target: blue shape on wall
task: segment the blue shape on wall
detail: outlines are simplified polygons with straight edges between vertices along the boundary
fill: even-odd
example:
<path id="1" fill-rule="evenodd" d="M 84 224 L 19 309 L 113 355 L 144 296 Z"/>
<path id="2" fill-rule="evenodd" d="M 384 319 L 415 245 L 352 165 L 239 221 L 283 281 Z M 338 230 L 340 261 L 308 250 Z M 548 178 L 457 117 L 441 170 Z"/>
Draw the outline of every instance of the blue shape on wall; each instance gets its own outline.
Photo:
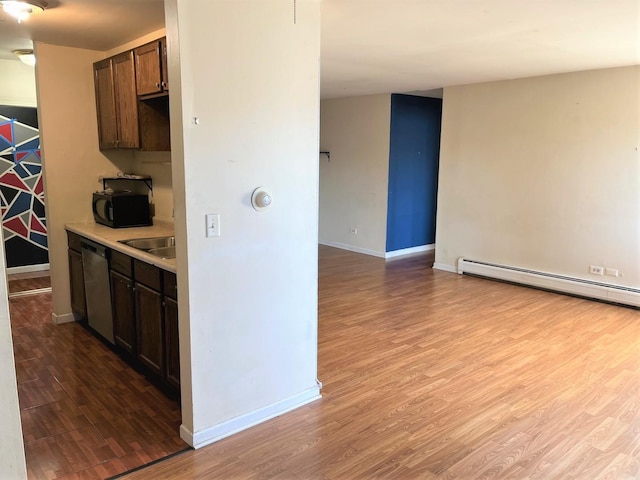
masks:
<path id="1" fill-rule="evenodd" d="M 3 218 L 8 219 L 25 212 L 31 209 L 31 195 L 26 192 L 20 192 L 9 209 L 5 214 Z"/>
<path id="2" fill-rule="evenodd" d="M 441 99 L 394 94 L 391 97 L 391 114 L 388 197 L 386 252 L 388 252 L 435 243 L 435 229 L 442 104 Z"/>

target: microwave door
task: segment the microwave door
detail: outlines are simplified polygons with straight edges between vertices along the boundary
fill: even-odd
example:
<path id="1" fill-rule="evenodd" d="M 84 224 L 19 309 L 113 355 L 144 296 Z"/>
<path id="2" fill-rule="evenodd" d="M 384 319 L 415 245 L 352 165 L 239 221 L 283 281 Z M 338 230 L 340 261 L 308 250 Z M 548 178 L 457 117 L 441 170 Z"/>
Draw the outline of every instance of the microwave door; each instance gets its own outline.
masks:
<path id="1" fill-rule="evenodd" d="M 94 203 L 94 212 L 99 218 L 108 222 L 113 222 L 113 208 L 111 200 L 104 198 L 98 198 Z"/>

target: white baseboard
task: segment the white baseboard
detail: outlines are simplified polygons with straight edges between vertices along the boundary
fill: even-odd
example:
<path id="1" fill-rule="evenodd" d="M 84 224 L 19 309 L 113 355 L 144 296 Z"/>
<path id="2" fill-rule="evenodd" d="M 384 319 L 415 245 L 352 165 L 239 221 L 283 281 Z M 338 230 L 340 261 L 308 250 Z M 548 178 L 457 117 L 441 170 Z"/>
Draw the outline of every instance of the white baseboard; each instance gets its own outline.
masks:
<path id="1" fill-rule="evenodd" d="M 22 273 L 28 273 L 40 271 L 45 271 L 50 269 L 50 263 L 45 264 L 29 265 L 24 266 L 12 267 L 6 269 L 8 275 Z"/>
<path id="2" fill-rule="evenodd" d="M 385 253 L 385 258 L 389 259 L 401 256 L 411 255 L 424 252 L 429 251 L 435 250 L 435 244 L 429 244 L 413 247 L 397 250 Z"/>
<path id="3" fill-rule="evenodd" d="M 458 262 L 459 273 L 467 273 L 492 278 L 573 295 L 640 307 L 640 289 L 626 286 L 606 283 L 547 272 L 530 270 L 517 267 L 493 264 L 460 258 Z"/>
<path id="4" fill-rule="evenodd" d="M 45 287 L 45 288 L 23 291 L 11 293 L 9 294 L 9 298 L 14 298 L 26 296 L 36 295 L 46 293 L 51 293 L 53 288 L 49 287 Z"/>
<path id="5" fill-rule="evenodd" d="M 73 313 L 61 314 L 59 315 L 52 312 L 52 320 L 54 324 L 61 324 L 68 323 L 76 321 L 75 317 L 74 317 Z"/>
<path id="6" fill-rule="evenodd" d="M 188 444 L 194 448 L 198 449 L 256 425 L 286 413 L 321 398 L 319 384 L 314 386 L 296 395 L 259 409 L 197 432 L 192 432 L 183 425 L 180 428 L 180 437 Z"/>
<path id="7" fill-rule="evenodd" d="M 434 263 L 433 268 L 433 269 L 454 273 L 458 273 L 458 272 L 455 266 L 450 265 L 441 263 Z"/>
<path id="8" fill-rule="evenodd" d="M 319 241 L 318 243 L 322 245 L 333 247 L 354 252 L 359 253 L 365 254 L 382 258 L 385 258 L 385 252 L 381 252 L 373 250 L 363 248 L 351 245 L 335 242 L 331 242 Z"/>

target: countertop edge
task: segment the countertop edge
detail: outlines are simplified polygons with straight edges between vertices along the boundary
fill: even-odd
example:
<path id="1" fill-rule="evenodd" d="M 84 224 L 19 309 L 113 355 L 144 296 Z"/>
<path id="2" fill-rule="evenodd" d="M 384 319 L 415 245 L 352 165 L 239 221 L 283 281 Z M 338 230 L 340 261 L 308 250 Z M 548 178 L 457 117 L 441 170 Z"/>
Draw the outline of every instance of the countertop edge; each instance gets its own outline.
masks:
<path id="1" fill-rule="evenodd" d="M 173 273 L 176 273 L 176 259 L 163 259 L 119 242 L 119 240 L 126 240 L 140 238 L 147 238 L 167 236 L 173 236 L 174 232 L 173 225 L 165 222 L 157 222 L 152 226 L 115 229 L 94 223 L 70 223 L 64 225 L 65 230 L 74 233 L 136 259 Z"/>

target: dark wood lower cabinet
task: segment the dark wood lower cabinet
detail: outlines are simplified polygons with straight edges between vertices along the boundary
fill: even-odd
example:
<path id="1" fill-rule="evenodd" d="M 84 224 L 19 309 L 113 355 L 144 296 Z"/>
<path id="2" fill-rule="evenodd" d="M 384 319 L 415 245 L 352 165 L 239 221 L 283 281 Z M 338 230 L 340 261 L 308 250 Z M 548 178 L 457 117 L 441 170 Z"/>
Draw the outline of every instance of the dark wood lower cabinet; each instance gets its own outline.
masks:
<path id="1" fill-rule="evenodd" d="M 112 270 L 111 273 L 111 289 L 114 332 L 115 343 L 131 356 L 135 355 L 136 341 L 136 331 L 134 299 L 134 291 L 132 279 Z"/>
<path id="2" fill-rule="evenodd" d="M 143 373 L 171 397 L 180 391 L 180 369 L 177 282 L 176 274 L 139 260 L 116 250 L 111 250 L 109 255 L 110 269 L 110 282 L 115 348 L 127 362 Z M 86 305 L 81 248 L 81 236 L 68 232 L 68 253 L 72 311 L 78 319 L 86 319 Z"/>
<path id="3" fill-rule="evenodd" d="M 82 254 L 77 251 L 69 249 L 68 252 L 70 283 L 71 307 L 77 319 L 82 320 L 86 319 L 86 301 L 84 284 Z"/>
<path id="4" fill-rule="evenodd" d="M 163 315 L 162 294 L 136 282 L 135 287 L 136 320 L 137 332 L 137 359 L 154 373 L 162 377 L 164 372 L 164 332 Z"/>
<path id="5" fill-rule="evenodd" d="M 166 296 L 164 302 L 165 336 L 165 359 L 166 363 L 165 380 L 174 388 L 179 389 L 180 385 L 180 367 L 179 344 L 178 313 L 178 305 L 176 301 Z"/>

